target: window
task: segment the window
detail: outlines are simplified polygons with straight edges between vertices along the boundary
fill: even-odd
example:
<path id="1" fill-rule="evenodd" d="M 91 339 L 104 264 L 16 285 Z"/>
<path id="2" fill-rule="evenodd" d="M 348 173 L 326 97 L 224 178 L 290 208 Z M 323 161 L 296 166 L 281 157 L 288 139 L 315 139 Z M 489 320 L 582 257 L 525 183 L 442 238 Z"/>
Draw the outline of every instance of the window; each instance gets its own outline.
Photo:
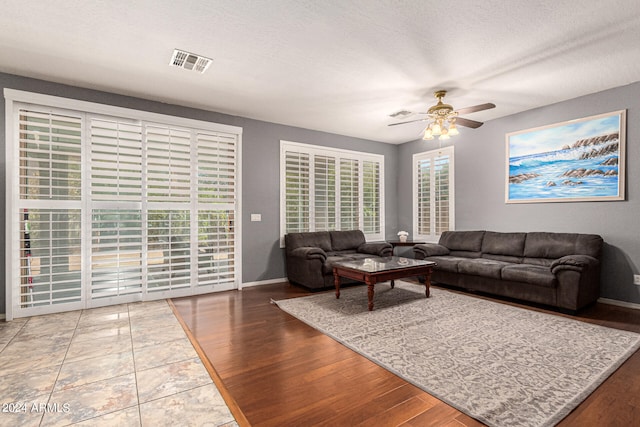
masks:
<path id="1" fill-rule="evenodd" d="M 384 198 L 383 193 L 384 157 L 380 155 L 334 149 L 312 145 L 281 141 L 281 235 L 292 232 L 343 230 L 359 229 L 363 231 L 368 240 L 384 240 Z"/>
<path id="2" fill-rule="evenodd" d="M 414 240 L 438 241 L 442 232 L 454 229 L 454 150 L 452 147 L 421 153 L 413 154 L 413 220 Z"/>
<path id="3" fill-rule="evenodd" d="M 185 295 L 236 288 L 240 285 L 238 212 L 240 128 L 232 127 L 16 91 L 6 90 L 7 108 L 14 118 L 7 125 L 7 146 L 8 173 L 7 188 L 11 226 L 18 233 L 6 232 L 11 246 L 7 287 L 11 289 L 6 318 L 18 317 L 134 301 Z"/>

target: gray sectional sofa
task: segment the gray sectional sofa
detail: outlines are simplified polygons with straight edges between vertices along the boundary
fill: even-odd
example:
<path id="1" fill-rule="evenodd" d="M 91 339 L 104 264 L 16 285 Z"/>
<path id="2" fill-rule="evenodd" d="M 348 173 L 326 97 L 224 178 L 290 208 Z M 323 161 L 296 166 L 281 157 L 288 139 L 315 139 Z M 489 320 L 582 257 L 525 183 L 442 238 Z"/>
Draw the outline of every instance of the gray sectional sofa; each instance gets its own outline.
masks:
<path id="1" fill-rule="evenodd" d="M 426 259 L 438 263 L 432 274 L 431 281 L 475 291 L 479 291 L 520 300 L 547 305 L 574 312 L 596 301 L 599 295 L 600 261 L 603 240 L 600 236 L 591 234 L 537 232 L 505 233 L 486 231 L 447 231 L 442 234 L 438 244 L 419 244 L 414 246 L 415 259 Z"/>
<path id="2" fill-rule="evenodd" d="M 289 281 L 302 285 L 310 289 L 320 289 L 334 286 L 333 265 L 336 261 L 366 258 L 391 256 L 393 249 L 391 244 L 384 242 L 366 242 L 363 232 L 359 230 L 350 230 L 348 231 L 334 231 L 291 233 L 285 234 L 285 244 L 287 276 Z M 343 283 L 349 282 L 345 279 Z"/>

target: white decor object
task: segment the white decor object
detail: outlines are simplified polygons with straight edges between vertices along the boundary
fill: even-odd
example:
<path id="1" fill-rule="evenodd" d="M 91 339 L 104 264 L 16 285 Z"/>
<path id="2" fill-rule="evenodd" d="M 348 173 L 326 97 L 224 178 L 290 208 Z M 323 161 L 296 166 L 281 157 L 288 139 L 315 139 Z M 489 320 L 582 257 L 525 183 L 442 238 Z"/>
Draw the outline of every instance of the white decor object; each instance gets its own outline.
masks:
<path id="1" fill-rule="evenodd" d="M 409 233 L 405 231 L 400 231 L 396 234 L 398 234 L 400 242 L 406 242 L 408 237 Z"/>

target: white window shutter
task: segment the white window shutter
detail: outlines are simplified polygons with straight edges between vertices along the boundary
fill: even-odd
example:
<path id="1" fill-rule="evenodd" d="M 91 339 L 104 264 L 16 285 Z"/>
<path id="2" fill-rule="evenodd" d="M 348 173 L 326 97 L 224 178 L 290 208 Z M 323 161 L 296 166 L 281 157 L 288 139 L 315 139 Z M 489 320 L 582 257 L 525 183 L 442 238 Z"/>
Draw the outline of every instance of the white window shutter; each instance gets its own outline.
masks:
<path id="1" fill-rule="evenodd" d="M 285 141 L 281 141 L 281 242 L 285 233 L 305 231 L 321 231 L 361 229 L 368 240 L 384 240 L 384 156 Z"/>
<path id="2" fill-rule="evenodd" d="M 285 207 L 285 229 L 284 233 L 309 231 L 309 201 L 310 169 L 309 154 L 292 151 L 286 151 L 285 156 L 285 181 L 284 185 L 286 202 Z"/>
<path id="3" fill-rule="evenodd" d="M 453 146 L 448 148 L 422 153 L 418 153 L 413 156 L 413 174 L 414 196 L 413 206 L 414 226 L 414 239 L 432 241 L 437 241 L 443 232 L 454 229 L 454 193 Z"/>
<path id="4" fill-rule="evenodd" d="M 315 231 L 327 231 L 336 229 L 336 160 L 333 156 L 317 155 L 314 158 L 314 207 Z"/>
<path id="5" fill-rule="evenodd" d="M 15 101 L 10 105 L 15 141 L 8 141 L 12 163 L 8 188 L 12 227 L 21 229 L 10 242 L 9 280 L 11 307 L 10 318 L 126 302 L 194 294 L 237 287 L 239 275 L 237 260 L 239 253 L 237 238 L 239 147 L 240 133 L 230 133 L 238 128 L 203 123 L 202 129 L 189 127 L 196 122 L 172 117 L 169 122 L 184 123 L 183 127 L 136 119 L 136 112 L 130 117 L 109 116 L 104 112 L 112 107 L 100 106 L 100 114 Z M 167 117 L 148 114 L 161 120 Z"/>

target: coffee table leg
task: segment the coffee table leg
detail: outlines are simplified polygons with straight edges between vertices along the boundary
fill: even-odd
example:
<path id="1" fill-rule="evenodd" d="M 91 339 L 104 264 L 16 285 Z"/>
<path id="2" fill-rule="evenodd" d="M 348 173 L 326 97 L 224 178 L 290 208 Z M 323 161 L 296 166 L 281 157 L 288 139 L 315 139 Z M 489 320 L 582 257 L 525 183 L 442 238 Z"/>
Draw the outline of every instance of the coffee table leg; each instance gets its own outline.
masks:
<path id="1" fill-rule="evenodd" d="M 340 277 L 334 269 L 334 282 L 336 298 L 339 299 L 340 295 Z"/>
<path id="2" fill-rule="evenodd" d="M 393 289 L 395 285 L 394 280 L 393 281 L 392 279 L 390 284 L 392 289 Z"/>
<path id="3" fill-rule="evenodd" d="M 371 311 L 373 310 L 374 302 L 373 304 L 374 292 L 374 284 L 370 283 L 367 283 L 368 291 L 368 310 Z"/>
<path id="4" fill-rule="evenodd" d="M 425 290 L 426 298 L 429 298 L 430 296 L 430 284 L 431 270 L 429 270 L 425 276 Z"/>

